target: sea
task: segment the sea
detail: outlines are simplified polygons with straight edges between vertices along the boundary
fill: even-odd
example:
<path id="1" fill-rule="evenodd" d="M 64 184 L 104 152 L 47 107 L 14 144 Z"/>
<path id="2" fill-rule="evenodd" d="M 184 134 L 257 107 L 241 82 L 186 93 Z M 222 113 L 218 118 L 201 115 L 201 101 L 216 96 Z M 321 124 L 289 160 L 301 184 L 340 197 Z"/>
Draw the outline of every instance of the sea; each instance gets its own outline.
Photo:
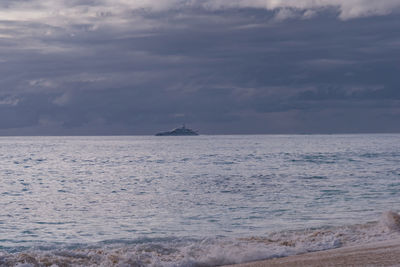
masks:
<path id="1" fill-rule="evenodd" d="M 400 237 L 400 150 L 400 134 L 356 134 L 350 135 L 208 135 L 181 137 L 131 136 L 39 137 L 0 137 L 0 266 L 162 266 L 169 267 L 220 266 L 380 241 L 393 240 Z"/>

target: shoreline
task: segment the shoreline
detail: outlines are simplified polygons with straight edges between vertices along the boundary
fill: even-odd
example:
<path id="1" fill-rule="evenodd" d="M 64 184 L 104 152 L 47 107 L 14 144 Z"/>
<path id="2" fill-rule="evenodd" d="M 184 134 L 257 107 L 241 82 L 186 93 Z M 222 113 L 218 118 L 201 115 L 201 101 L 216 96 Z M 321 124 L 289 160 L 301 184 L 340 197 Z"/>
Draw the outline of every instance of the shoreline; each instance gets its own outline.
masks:
<path id="1" fill-rule="evenodd" d="M 291 267 L 307 266 L 311 267 L 334 266 L 400 266 L 400 239 L 396 239 L 396 240 L 377 242 L 364 245 L 358 245 L 333 249 L 323 251 L 313 252 L 285 257 L 269 259 L 261 261 L 230 265 L 223 266 L 225 267 L 276 267 L 280 266 Z"/>

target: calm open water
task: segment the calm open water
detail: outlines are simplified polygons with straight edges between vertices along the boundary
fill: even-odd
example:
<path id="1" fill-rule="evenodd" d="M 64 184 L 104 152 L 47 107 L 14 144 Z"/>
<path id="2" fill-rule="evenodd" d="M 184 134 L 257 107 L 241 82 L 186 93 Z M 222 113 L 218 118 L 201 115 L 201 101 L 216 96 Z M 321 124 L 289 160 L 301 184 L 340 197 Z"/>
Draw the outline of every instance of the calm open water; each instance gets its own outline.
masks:
<path id="1" fill-rule="evenodd" d="M 381 217 L 382 213 L 389 210 L 400 211 L 400 134 L 376 135 L 288 135 L 164 137 L 0 137 L 0 265 L 43 266 L 47 264 L 79 266 L 212 266 L 293 254 L 342 246 L 347 244 L 389 239 L 398 234 L 387 222 L 387 213 Z M 309 239 L 317 233 L 320 238 Z"/>

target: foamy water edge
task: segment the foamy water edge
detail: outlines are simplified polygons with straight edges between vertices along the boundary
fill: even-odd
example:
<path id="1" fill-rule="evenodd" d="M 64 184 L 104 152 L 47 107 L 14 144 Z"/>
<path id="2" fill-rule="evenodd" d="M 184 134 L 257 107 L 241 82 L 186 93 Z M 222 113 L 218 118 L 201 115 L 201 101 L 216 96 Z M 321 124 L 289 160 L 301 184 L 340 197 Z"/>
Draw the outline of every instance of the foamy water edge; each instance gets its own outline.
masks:
<path id="1" fill-rule="evenodd" d="M 272 233 L 265 236 L 258 236 L 242 238 L 227 238 L 223 237 L 217 238 L 196 239 L 172 238 L 118 242 L 105 242 L 101 244 L 83 245 L 78 245 L 74 248 L 67 248 L 60 245 L 53 247 L 32 248 L 13 253 L 7 252 L 0 252 L 0 265 L 5 266 L 31 267 L 35 266 L 152 266 L 175 267 L 216 266 L 248 262 L 262 260 L 336 248 L 370 244 L 375 242 L 390 241 L 400 238 L 400 215 L 392 211 L 388 211 L 383 213 L 379 221 L 362 224 L 314 229 L 278 232 Z"/>

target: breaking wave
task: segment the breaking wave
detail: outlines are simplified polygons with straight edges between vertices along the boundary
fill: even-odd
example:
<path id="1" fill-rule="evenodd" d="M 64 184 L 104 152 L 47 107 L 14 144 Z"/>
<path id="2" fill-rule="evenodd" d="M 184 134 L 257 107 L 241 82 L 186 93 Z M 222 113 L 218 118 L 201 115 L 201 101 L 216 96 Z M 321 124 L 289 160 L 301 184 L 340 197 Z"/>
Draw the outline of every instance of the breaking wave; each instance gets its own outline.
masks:
<path id="1" fill-rule="evenodd" d="M 400 215 L 392 211 L 388 211 L 383 213 L 379 221 L 362 224 L 334 227 L 269 233 L 264 236 L 258 236 L 239 238 L 229 238 L 225 237 L 201 239 L 179 238 L 149 239 L 142 239 L 127 241 L 117 240 L 88 245 L 77 245 L 73 247 L 66 247 L 48 244 L 47 248 L 33 248 L 12 253 L 4 250 L 0 253 L 0 266 L 34 267 L 39 266 L 156 266 L 175 267 L 216 266 L 247 262 L 277 257 L 281 257 L 315 251 L 325 250 L 356 245 L 362 245 L 375 242 L 392 240 L 400 238 Z"/>

